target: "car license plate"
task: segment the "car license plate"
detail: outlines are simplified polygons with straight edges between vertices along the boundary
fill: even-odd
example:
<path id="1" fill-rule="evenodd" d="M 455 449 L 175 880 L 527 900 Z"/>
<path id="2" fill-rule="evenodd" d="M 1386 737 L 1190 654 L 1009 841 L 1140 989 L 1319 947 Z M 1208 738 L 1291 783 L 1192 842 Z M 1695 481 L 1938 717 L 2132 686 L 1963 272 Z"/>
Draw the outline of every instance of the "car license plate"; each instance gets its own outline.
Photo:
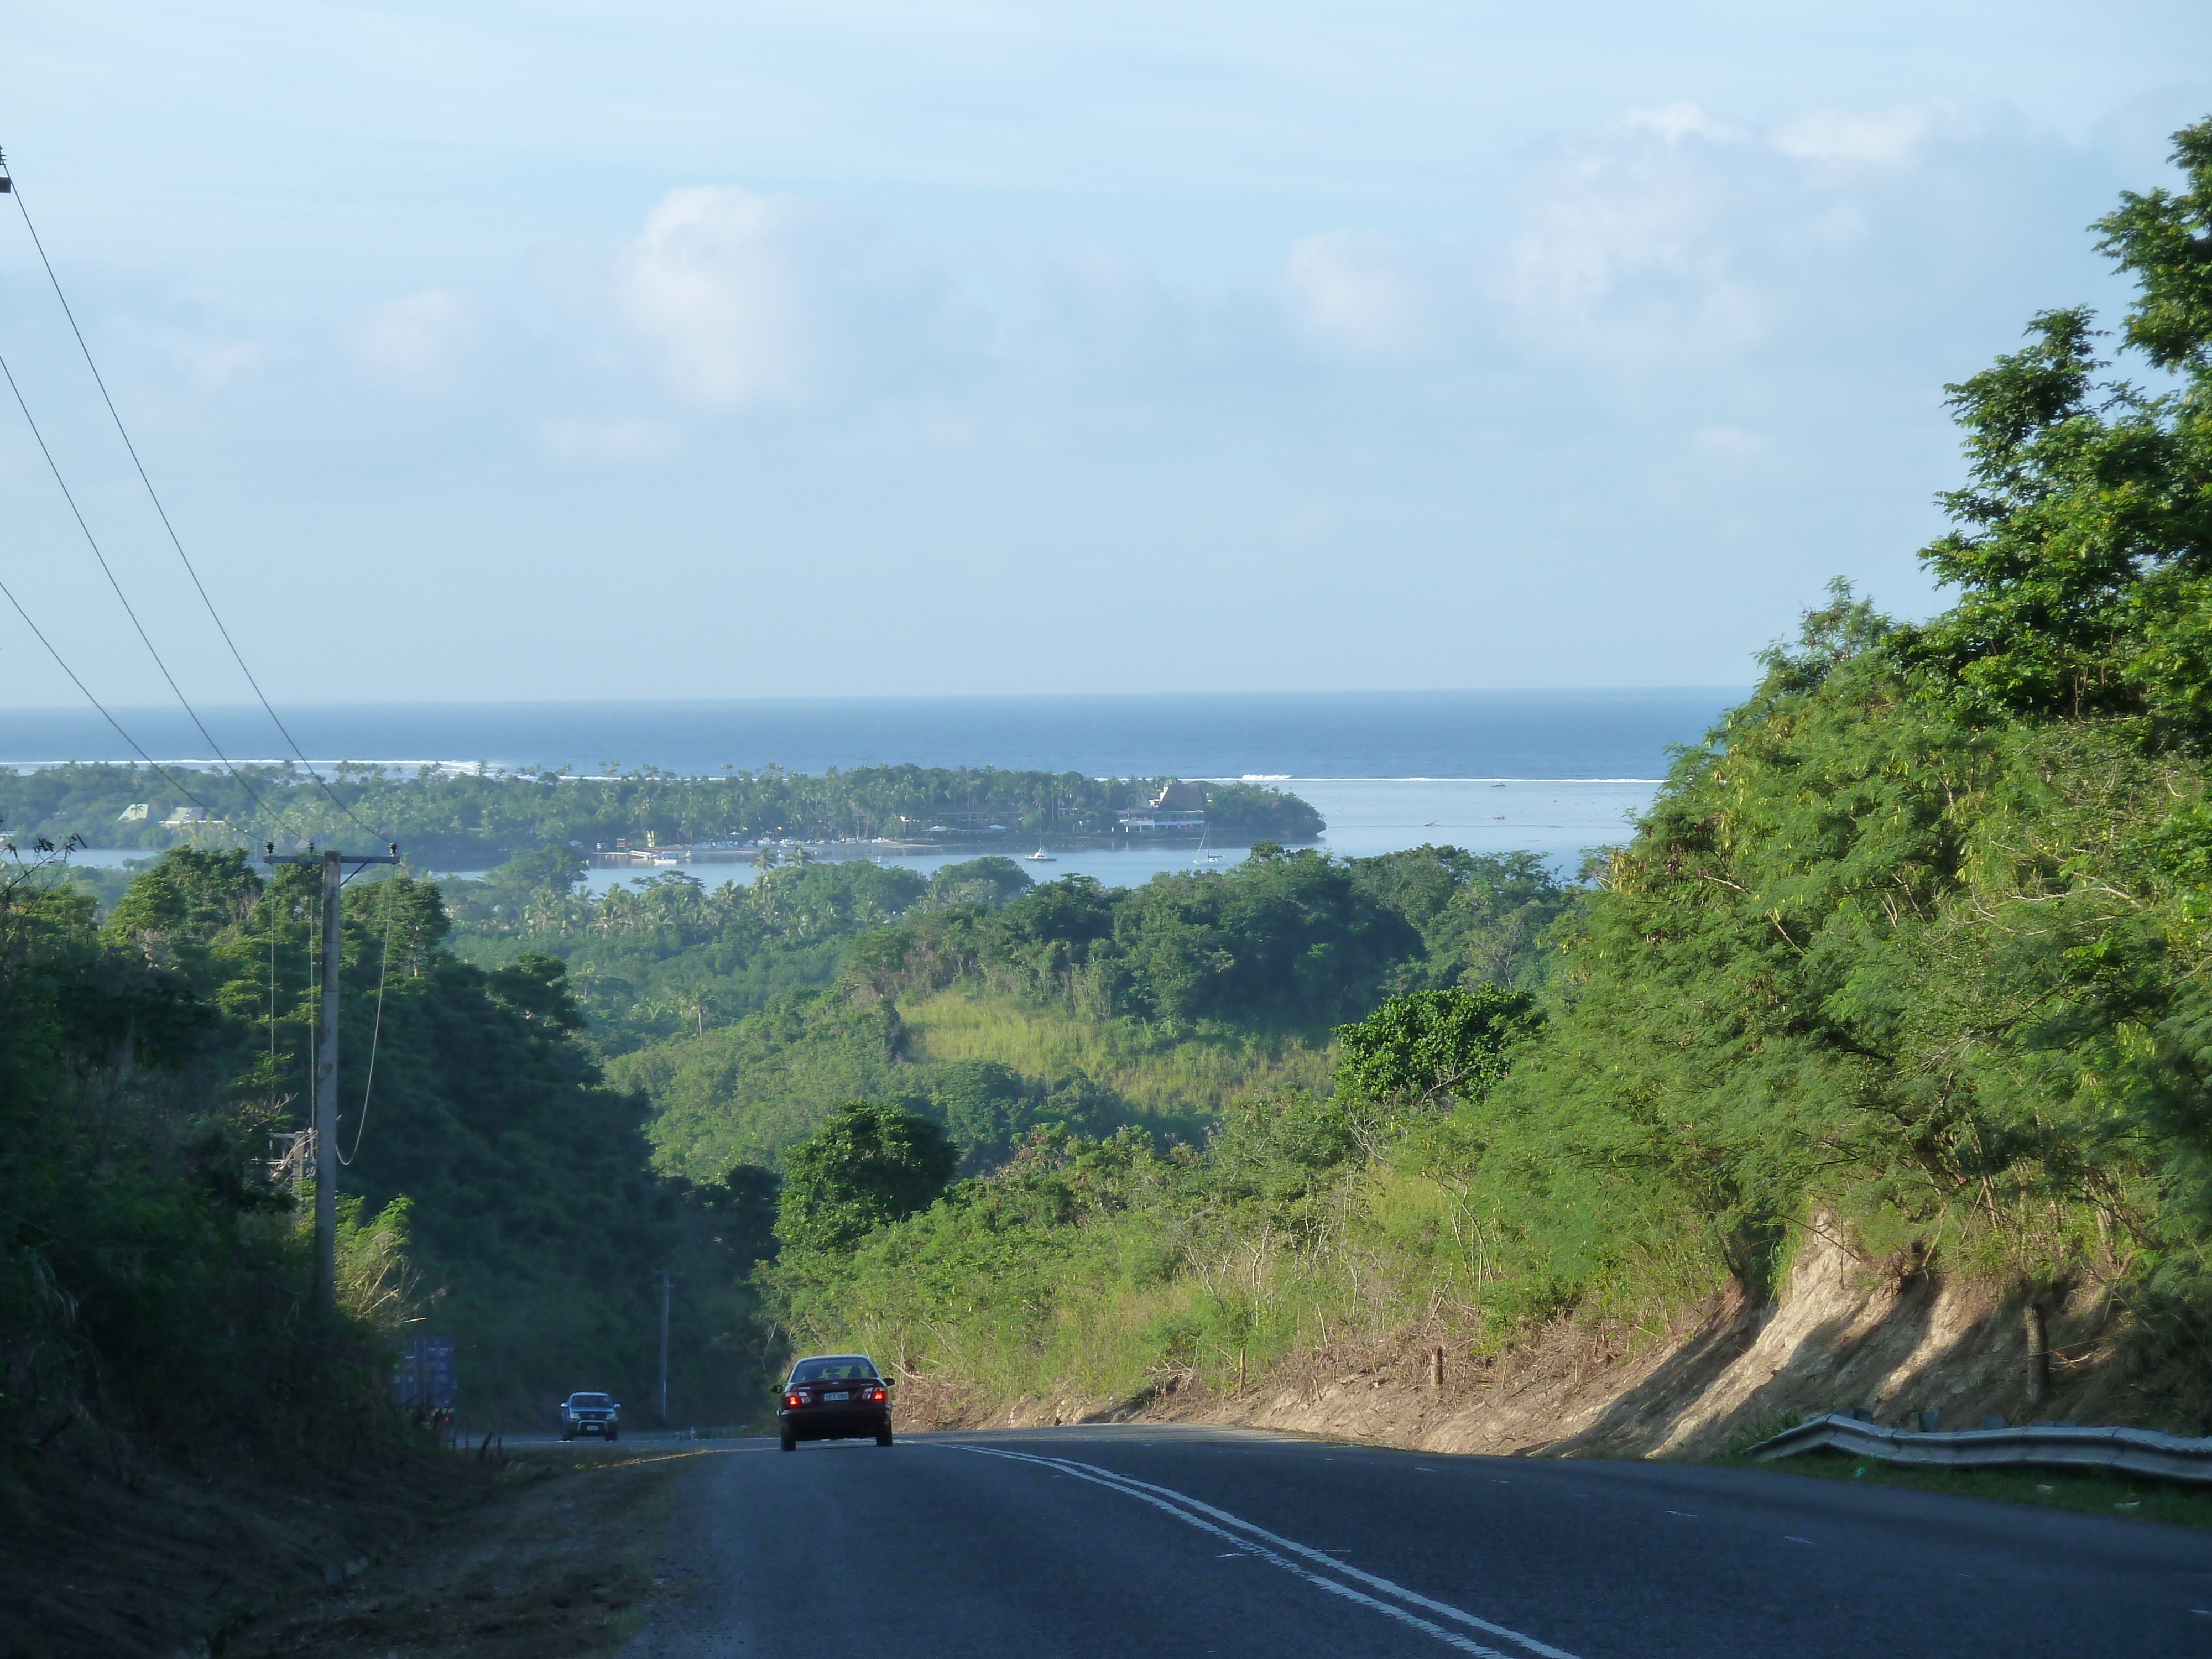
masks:
<path id="1" fill-rule="evenodd" d="M 823 1396 L 823 1401 L 848 1401 L 851 1396 L 848 1391 L 826 1392 Z"/>

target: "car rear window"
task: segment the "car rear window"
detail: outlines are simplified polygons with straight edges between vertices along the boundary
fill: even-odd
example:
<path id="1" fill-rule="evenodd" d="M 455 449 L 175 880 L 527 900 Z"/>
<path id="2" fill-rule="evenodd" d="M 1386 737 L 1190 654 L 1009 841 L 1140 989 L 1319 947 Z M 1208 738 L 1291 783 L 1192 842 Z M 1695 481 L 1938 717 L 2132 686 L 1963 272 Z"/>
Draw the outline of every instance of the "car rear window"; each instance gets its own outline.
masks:
<path id="1" fill-rule="evenodd" d="M 833 1358 L 802 1361 L 795 1367 L 791 1380 L 795 1383 L 855 1380 L 874 1380 L 877 1375 L 870 1361 L 856 1358 Z"/>

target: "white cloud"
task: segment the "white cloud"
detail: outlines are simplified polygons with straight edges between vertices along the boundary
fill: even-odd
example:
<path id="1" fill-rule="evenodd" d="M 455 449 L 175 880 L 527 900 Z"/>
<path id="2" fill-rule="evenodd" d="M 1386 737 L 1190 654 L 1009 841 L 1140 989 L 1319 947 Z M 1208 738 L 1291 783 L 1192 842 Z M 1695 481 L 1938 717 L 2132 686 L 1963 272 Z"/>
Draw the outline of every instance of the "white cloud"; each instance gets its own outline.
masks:
<path id="1" fill-rule="evenodd" d="M 1630 116 L 1559 159 L 1535 182 L 1528 224 L 1510 246 L 1506 287 L 1522 316 L 1562 343 L 1580 343 L 1607 355 L 1668 356 L 1730 347 L 1757 335 L 1759 307 L 1734 270 L 1740 203 L 1731 201 L 1728 177 L 1742 149 L 1733 131 L 1685 106 Z"/>
<path id="2" fill-rule="evenodd" d="M 1694 447 L 1704 453 L 1735 459 L 1746 459 L 1762 453 L 1768 447 L 1767 440 L 1760 435 L 1732 427 L 1717 425 L 1700 428 L 1692 434 Z"/>
<path id="3" fill-rule="evenodd" d="M 202 385 L 211 387 L 222 386 L 240 376 L 249 374 L 263 367 L 267 356 L 263 347 L 252 343 L 230 343 L 189 349 L 185 356 L 196 378 Z"/>
<path id="4" fill-rule="evenodd" d="M 699 402 L 721 408 L 799 398 L 820 385 L 834 342 L 823 290 L 836 281 L 839 244 L 851 241 L 849 228 L 834 215 L 796 198 L 758 195 L 738 187 L 718 186 L 675 190 L 649 212 L 643 235 L 623 258 L 619 292 L 623 312 L 634 329 L 661 349 L 668 373 L 681 392 Z"/>
<path id="5" fill-rule="evenodd" d="M 1385 354 L 1404 349 L 1422 332 L 1422 302 L 1404 250 L 1395 240 L 1371 231 L 1337 230 L 1302 237 L 1291 249 L 1284 273 L 1296 319 L 1308 338 L 1365 354 Z"/>
<path id="6" fill-rule="evenodd" d="M 357 352 L 363 365 L 380 374 L 404 378 L 426 377 L 446 367 L 472 332 L 472 320 L 466 304 L 453 293 L 429 289 L 371 309 L 359 332 Z"/>
<path id="7" fill-rule="evenodd" d="M 1798 160 L 1871 167 L 1898 167 L 1908 161 L 1933 130 L 1935 121 L 1927 111 L 1901 107 L 1869 114 L 1830 111 L 1811 112 L 1777 130 L 1771 141 L 1778 151 Z"/>
<path id="8" fill-rule="evenodd" d="M 1617 125 L 1620 131 L 1650 133 L 1671 146 L 1692 137 L 1723 142 L 1733 142 L 1741 136 L 1737 130 L 1707 115 L 1698 105 L 1691 102 L 1680 102 L 1657 108 L 1630 111 Z"/>
<path id="9" fill-rule="evenodd" d="M 620 312 L 633 331 L 659 349 L 665 372 L 681 396 L 712 408 L 738 409 L 758 404 L 818 404 L 842 394 L 912 390 L 972 369 L 984 350 L 981 332 L 939 264 L 899 244 L 878 226 L 847 210 L 793 197 L 763 195 L 734 186 L 702 186 L 674 190 L 649 212 L 642 234 L 617 262 L 616 295 Z"/>
<path id="10" fill-rule="evenodd" d="M 611 422 L 596 422 L 567 420 L 548 420 L 540 429 L 546 453 L 560 459 L 598 463 L 623 463 L 658 460 L 675 453 L 682 446 L 682 434 L 672 425 L 633 418 Z"/>

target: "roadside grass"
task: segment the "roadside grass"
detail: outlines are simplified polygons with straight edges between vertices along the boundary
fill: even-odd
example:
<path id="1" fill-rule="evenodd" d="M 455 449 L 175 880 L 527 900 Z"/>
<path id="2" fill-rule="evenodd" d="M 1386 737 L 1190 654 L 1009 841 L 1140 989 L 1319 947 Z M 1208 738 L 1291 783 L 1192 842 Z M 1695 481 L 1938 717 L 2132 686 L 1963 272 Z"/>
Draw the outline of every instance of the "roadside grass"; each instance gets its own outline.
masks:
<path id="1" fill-rule="evenodd" d="M 1234 1096 L 1292 1087 L 1326 1093 L 1333 1073 L 1333 1046 L 1297 1035 L 1221 1031 L 1170 1037 L 1159 1035 L 1139 1022 L 1124 1018 L 1100 1021 L 966 994 L 957 988 L 901 1004 L 911 1058 L 933 1061 L 994 1060 L 1026 1076 L 1050 1079 L 1080 1068 L 1146 1115 L 1166 1117 L 1216 1114 Z"/>
<path id="2" fill-rule="evenodd" d="M 1714 1460 L 1717 1464 L 1823 1479 L 1936 1492 L 2089 1513 L 2212 1528 L 2212 1489 L 2198 1489 L 2122 1474 L 2027 1468 L 1966 1469 L 1893 1464 L 1824 1449 L 1763 1462 L 1740 1453 Z"/>
<path id="3" fill-rule="evenodd" d="M 603 1659 L 637 1634 L 662 1583 L 653 1570 L 672 1513 L 677 1480 L 715 1451 L 580 1445 L 532 1449 L 511 1454 L 495 1473 L 487 1499 L 402 1543 L 344 1583 L 293 1597 L 252 1620 L 234 1620 L 211 1649 L 222 1659 L 268 1659 L 306 1650 L 338 1659 L 378 1659 L 394 1651 L 440 1659 Z"/>

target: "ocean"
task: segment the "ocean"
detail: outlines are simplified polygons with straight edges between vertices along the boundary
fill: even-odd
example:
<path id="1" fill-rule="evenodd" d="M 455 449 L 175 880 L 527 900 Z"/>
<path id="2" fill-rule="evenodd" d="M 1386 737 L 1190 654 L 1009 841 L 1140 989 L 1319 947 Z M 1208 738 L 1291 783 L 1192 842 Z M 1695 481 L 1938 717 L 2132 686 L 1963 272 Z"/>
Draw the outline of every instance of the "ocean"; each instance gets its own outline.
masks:
<path id="1" fill-rule="evenodd" d="M 1327 848 L 1355 857 L 1433 842 L 1485 851 L 1531 850 L 1570 872 L 1586 848 L 1620 841 L 1664 774 L 1669 745 L 1696 741 L 1744 692 L 1741 688 L 1642 690 L 1086 696 L 313 706 L 282 710 L 293 733 L 313 760 L 599 772 L 647 766 L 689 776 L 777 765 L 795 773 L 901 763 L 1079 772 L 1087 775 L 1266 779 L 1310 800 L 1328 819 Z M 95 713 L 39 708 L 0 716 L 0 763 L 17 767 L 133 757 Z M 1035 870 L 1042 877 L 1081 872 L 1119 885 L 1206 862 L 1182 847 L 1063 854 Z M 122 724 L 159 760 L 186 765 L 210 763 L 206 744 L 179 711 L 118 710 Z M 259 708 L 201 710 L 233 761 L 280 759 L 283 744 Z M 750 878 L 745 866 L 705 865 L 690 872 L 711 882 Z M 629 872 L 595 872 L 595 886 L 630 878 Z M 901 860 L 927 872 L 944 857 Z"/>

